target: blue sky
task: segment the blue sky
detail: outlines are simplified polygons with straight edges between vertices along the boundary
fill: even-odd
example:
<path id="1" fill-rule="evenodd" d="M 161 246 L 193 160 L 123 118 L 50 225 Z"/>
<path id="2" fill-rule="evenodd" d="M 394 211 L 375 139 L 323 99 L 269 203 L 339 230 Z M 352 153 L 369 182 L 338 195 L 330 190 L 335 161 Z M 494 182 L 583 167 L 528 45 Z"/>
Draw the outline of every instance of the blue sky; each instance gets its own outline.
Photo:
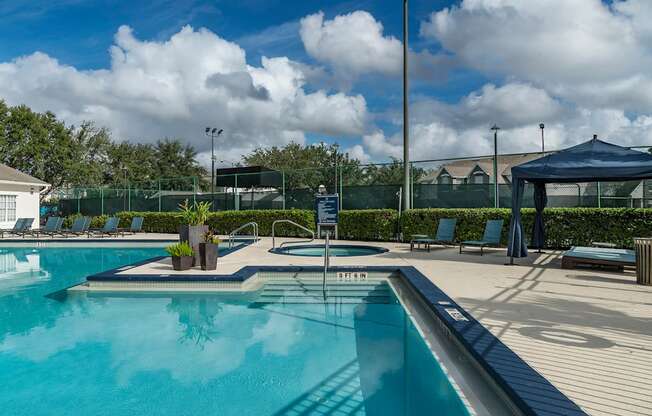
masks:
<path id="1" fill-rule="evenodd" d="M 205 153 L 207 143 L 195 137 L 197 125 L 218 124 L 233 133 L 220 144 L 225 154 L 233 159 L 257 146 L 281 145 L 290 140 L 339 142 L 359 158 L 374 161 L 400 155 L 401 75 L 386 61 L 395 60 L 402 29 L 402 1 L 241 0 L 237 1 L 158 0 L 145 2 L 109 0 L 3 1 L 0 5 L 0 97 L 12 104 L 25 103 L 40 111 L 51 110 L 71 124 L 88 118 L 111 129 L 118 140 L 152 141 L 163 136 L 183 137 Z M 536 151 L 539 121 L 548 124 L 551 146 L 559 147 L 587 139 L 594 132 L 625 144 L 647 144 L 651 141 L 649 116 L 652 92 L 649 69 L 651 35 L 645 23 L 652 14 L 652 7 L 643 0 L 609 2 L 545 0 L 535 3 L 512 0 L 477 0 L 471 1 L 411 0 L 410 34 L 411 64 L 421 71 L 410 74 L 416 158 L 427 158 L 481 154 L 490 152 L 490 124 L 504 125 L 504 148 L 515 151 Z M 246 95 L 245 90 L 262 92 L 271 104 L 267 106 Z M 208 66 L 200 81 L 193 78 L 193 68 Z M 633 39 L 623 47 L 618 41 L 620 34 L 629 34 Z M 201 92 L 188 91 L 189 85 L 212 86 Z M 246 59 L 241 63 L 233 48 L 243 50 Z M 174 48 L 171 40 L 184 44 Z M 379 30 L 375 36 L 362 36 Z"/>

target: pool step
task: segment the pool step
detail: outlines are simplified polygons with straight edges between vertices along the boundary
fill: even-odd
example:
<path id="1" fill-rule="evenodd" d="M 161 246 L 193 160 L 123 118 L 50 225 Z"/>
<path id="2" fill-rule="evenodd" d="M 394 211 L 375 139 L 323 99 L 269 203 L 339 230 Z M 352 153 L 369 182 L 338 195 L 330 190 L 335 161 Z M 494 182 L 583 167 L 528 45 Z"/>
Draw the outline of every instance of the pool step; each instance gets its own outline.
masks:
<path id="1" fill-rule="evenodd" d="M 295 280 L 271 281 L 266 283 L 256 299 L 256 303 L 282 303 L 289 304 L 308 303 L 321 304 L 326 303 L 349 304 L 372 303 L 390 303 L 392 298 L 389 287 L 385 281 L 369 282 L 360 283 L 352 282 L 347 283 L 327 281 L 325 295 L 324 294 L 322 282 L 316 279 L 297 279 Z"/>

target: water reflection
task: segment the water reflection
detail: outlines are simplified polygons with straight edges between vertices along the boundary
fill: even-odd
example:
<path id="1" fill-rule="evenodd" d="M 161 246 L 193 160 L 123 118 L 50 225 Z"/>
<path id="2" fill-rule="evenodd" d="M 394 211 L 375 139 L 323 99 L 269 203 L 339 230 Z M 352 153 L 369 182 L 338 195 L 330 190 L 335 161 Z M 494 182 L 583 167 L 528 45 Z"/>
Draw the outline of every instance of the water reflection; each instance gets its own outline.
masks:
<path id="1" fill-rule="evenodd" d="M 0 250 L 0 291 L 30 285 L 45 280 L 49 279 L 50 275 L 47 271 L 41 269 L 40 262 L 40 256 L 37 250 L 20 250 L 16 251 Z"/>

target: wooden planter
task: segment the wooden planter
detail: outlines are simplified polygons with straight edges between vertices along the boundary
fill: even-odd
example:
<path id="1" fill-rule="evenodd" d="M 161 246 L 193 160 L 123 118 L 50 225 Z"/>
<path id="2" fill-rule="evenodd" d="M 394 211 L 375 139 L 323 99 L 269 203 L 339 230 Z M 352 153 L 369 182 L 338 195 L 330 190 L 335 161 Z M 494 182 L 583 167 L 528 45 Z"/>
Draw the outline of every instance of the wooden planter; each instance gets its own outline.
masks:
<path id="1" fill-rule="evenodd" d="M 179 242 L 187 242 L 192 247 L 194 255 L 194 260 L 192 266 L 195 266 L 200 263 L 199 247 L 199 243 L 203 240 L 205 234 L 209 229 L 208 225 L 181 225 L 179 228 Z"/>
<path id="2" fill-rule="evenodd" d="M 194 258 L 191 256 L 184 256 L 178 257 L 174 256 L 172 257 L 172 261 L 173 269 L 176 271 L 180 271 L 189 270 L 193 265 Z"/>
<path id="3" fill-rule="evenodd" d="M 210 243 L 199 243 L 200 264 L 202 270 L 216 270 L 218 257 L 218 245 Z"/>

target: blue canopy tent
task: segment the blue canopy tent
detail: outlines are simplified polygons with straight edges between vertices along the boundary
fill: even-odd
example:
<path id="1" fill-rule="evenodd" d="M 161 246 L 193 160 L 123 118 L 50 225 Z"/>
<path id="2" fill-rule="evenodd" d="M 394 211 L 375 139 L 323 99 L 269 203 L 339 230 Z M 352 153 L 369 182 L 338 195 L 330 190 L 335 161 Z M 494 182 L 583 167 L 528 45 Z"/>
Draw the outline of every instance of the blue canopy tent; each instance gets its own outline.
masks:
<path id="1" fill-rule="evenodd" d="M 508 257 L 527 257 L 528 251 L 523 235 L 520 212 L 526 181 L 534 184 L 534 198 L 536 213 L 532 237 L 532 245 L 541 249 L 545 240 L 543 216 L 543 211 L 547 202 L 545 183 L 567 183 L 609 181 L 639 180 L 652 178 L 652 155 L 598 140 L 595 135 L 592 140 L 520 165 L 512 167 L 512 217 L 510 225 L 508 245 Z"/>

